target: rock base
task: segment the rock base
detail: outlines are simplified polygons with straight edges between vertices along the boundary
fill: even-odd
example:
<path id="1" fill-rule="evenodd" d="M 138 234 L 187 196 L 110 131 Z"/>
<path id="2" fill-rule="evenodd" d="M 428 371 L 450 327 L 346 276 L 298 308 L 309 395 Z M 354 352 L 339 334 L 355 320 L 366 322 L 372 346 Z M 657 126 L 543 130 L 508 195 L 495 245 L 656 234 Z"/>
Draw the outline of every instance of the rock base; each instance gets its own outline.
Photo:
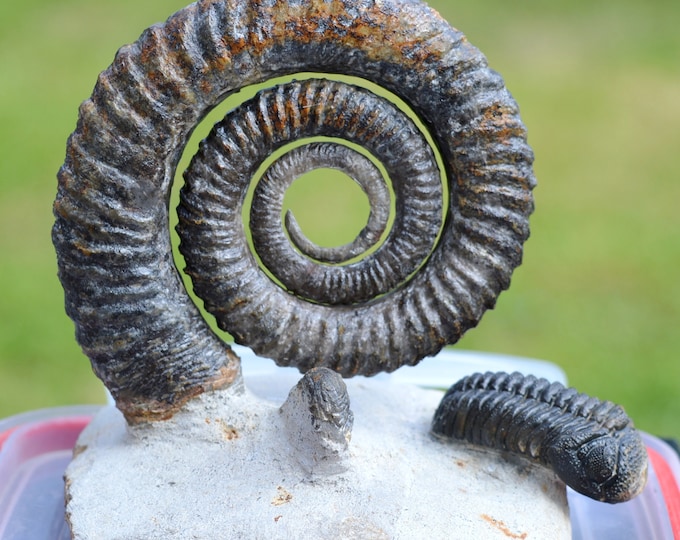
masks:
<path id="1" fill-rule="evenodd" d="M 200 396 L 169 421 L 129 427 L 118 410 L 112 407 L 103 410 L 80 436 L 74 459 L 66 473 L 67 517 L 77 540 L 104 539 L 211 539 L 238 538 L 257 539 L 324 538 L 363 539 L 470 538 L 571 539 L 571 533 L 565 488 L 550 472 L 521 460 L 459 444 L 439 442 L 429 434 L 430 420 L 443 393 L 374 379 L 355 379 L 346 381 L 355 418 L 346 471 L 318 477 L 305 471 L 285 435 L 278 403 L 263 398 L 269 385 L 282 385 L 281 379 L 252 380 L 252 391 L 241 386 Z"/>

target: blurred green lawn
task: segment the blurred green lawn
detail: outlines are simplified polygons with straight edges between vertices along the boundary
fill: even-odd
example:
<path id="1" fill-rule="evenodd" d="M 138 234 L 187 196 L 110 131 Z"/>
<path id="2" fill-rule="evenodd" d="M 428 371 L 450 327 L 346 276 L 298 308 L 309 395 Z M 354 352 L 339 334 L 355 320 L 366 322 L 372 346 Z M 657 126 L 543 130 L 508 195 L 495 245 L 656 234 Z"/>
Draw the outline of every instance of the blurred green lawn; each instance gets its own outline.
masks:
<path id="1" fill-rule="evenodd" d="M 658 435 L 680 437 L 680 209 L 680 31 L 680 3 L 674 0 L 517 1 L 439 0 L 430 3 L 487 55 L 490 65 L 502 74 L 520 106 L 536 156 L 536 209 L 522 267 L 515 274 L 511 289 L 458 346 L 545 359 L 565 368 L 571 383 L 583 391 L 622 403 L 640 428 Z M 98 73 L 109 65 L 118 46 L 135 40 L 144 28 L 184 6 L 183 0 L 54 1 L 30 0 L 0 4 L 0 417 L 35 408 L 103 400 L 103 390 L 75 342 L 72 322 L 65 316 L 50 234 L 57 171 L 63 160 L 66 138 L 75 126 L 78 104 L 89 96 Z M 322 200 L 302 188 L 297 213 L 303 226 L 316 218 L 304 208 L 316 208 L 321 216 L 332 213 Z M 347 218 L 341 197 L 353 197 L 342 190 L 334 194 L 329 207 Z M 366 212 L 363 203 L 348 226 L 340 219 L 335 226 L 361 228 L 355 217 Z M 339 241 L 324 229 L 318 233 L 324 242 Z"/>

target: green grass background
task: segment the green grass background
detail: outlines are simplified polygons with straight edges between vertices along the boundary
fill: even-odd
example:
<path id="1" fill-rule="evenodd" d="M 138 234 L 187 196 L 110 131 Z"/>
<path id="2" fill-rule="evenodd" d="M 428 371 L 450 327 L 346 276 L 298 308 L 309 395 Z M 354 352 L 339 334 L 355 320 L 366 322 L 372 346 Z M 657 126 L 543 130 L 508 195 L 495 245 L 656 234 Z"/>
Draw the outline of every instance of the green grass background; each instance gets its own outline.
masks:
<path id="1" fill-rule="evenodd" d="M 542 358 L 563 366 L 572 384 L 586 392 L 622 403 L 640 428 L 658 435 L 680 437 L 680 284 L 680 31 L 680 3 L 675 0 L 561 0 L 555 1 L 441 0 L 430 3 L 487 55 L 490 65 L 502 74 L 520 106 L 536 156 L 536 208 L 522 266 L 492 312 L 457 347 Z M 0 417 L 31 409 L 73 403 L 102 402 L 104 392 L 74 340 L 73 324 L 65 315 L 50 234 L 57 171 L 63 160 L 66 138 L 75 126 L 78 104 L 89 96 L 98 73 L 109 65 L 118 46 L 135 40 L 143 29 L 184 6 L 183 0 L 105 1 L 65 0 L 27 0 L 0 4 Z M 300 189 L 299 213 L 315 207 L 321 216 L 331 214 L 319 196 Z M 341 190 L 333 193 L 330 207 L 346 217 L 345 196 L 351 202 L 355 195 Z M 353 222 L 330 221 L 341 229 L 361 226 L 350 211 Z M 332 243 L 338 239 L 320 228 L 320 239 Z M 303 226 L 316 218 L 311 213 L 299 216 Z"/>

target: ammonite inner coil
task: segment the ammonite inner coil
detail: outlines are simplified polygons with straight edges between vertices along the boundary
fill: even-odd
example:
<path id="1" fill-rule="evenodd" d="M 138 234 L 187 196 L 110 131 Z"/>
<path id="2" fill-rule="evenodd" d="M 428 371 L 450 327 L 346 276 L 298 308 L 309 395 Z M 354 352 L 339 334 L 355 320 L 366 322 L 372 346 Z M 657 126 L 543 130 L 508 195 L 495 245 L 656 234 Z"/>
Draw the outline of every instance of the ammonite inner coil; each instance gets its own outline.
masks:
<path id="1" fill-rule="evenodd" d="M 193 129 L 214 106 L 244 86 L 302 72 L 329 74 L 323 78 L 291 83 L 265 91 L 228 115 L 212 132 L 190 165 L 179 211 L 183 253 L 196 291 L 218 322 L 240 342 L 283 365 L 330 367 L 346 376 L 392 370 L 436 353 L 475 325 L 509 283 L 512 271 L 520 262 L 532 207 L 532 155 L 516 104 L 480 52 L 430 8 L 416 0 L 286 0 L 202 0 L 176 13 L 166 23 L 149 28 L 136 42 L 121 49 L 83 106 L 60 173 L 53 234 L 68 313 L 74 320 L 80 345 L 130 421 L 168 417 L 192 395 L 232 383 L 238 376 L 238 359 L 207 325 L 185 291 L 173 261 L 168 223 L 170 188 L 180 156 Z M 373 215 L 362 234 L 352 245 L 330 250 L 309 243 L 289 217 L 285 234 L 277 210 L 282 190 L 310 163 L 323 166 L 341 163 L 369 194 Z M 248 246 L 240 212 L 245 191 L 265 157 L 294 140 L 310 138 L 302 149 L 289 152 L 263 176 L 251 213 L 257 258 Z M 387 100 L 368 91 L 331 80 L 334 73 L 368 80 L 404 100 L 430 133 L 436 148 L 427 148 L 412 121 Z M 374 169 L 377 161 L 388 173 L 395 206 L 393 229 L 385 232 L 386 181 Z M 442 185 L 433 152 L 440 154 L 447 185 Z M 367 154 L 345 149 L 344 140 L 366 148 Z M 374 245 L 368 257 L 356 260 L 357 253 Z M 275 279 L 256 264 L 259 256 Z M 331 138 L 322 145 L 313 138 Z"/>

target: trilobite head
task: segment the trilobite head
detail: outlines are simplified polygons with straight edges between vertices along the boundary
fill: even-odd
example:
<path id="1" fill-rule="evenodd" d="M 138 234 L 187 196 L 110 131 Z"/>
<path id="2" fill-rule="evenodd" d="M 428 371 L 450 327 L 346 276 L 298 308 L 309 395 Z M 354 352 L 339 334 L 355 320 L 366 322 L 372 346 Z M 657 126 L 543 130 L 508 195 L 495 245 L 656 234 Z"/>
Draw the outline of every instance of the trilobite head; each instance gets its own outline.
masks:
<path id="1" fill-rule="evenodd" d="M 646 449 L 638 432 L 633 429 L 626 429 L 614 435 L 604 432 L 595 434 L 591 432 L 569 437 L 553 447 L 549 452 L 549 459 L 560 478 L 575 491 L 597 500 L 610 503 L 626 502 L 641 492 L 646 482 L 647 472 L 647 456 Z"/>

